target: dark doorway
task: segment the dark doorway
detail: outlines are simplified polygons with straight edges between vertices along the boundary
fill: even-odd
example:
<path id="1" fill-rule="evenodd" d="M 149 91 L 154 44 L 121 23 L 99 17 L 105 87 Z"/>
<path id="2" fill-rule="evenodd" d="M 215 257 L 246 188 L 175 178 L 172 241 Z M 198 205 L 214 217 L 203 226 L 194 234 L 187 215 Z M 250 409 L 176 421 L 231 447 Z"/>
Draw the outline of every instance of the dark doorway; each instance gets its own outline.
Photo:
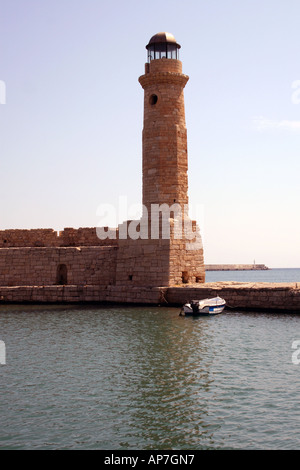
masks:
<path id="1" fill-rule="evenodd" d="M 67 266 L 64 264 L 60 264 L 57 268 L 57 275 L 56 284 L 61 285 L 66 285 L 67 283 Z"/>

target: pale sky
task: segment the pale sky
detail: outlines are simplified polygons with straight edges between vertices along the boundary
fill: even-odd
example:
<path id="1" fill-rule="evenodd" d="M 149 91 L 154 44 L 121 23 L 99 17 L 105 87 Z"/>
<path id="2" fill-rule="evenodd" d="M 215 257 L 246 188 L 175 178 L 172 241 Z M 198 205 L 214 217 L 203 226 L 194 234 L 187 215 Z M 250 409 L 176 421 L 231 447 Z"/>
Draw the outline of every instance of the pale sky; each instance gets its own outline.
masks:
<path id="1" fill-rule="evenodd" d="M 142 161 L 143 92 L 137 78 L 144 72 L 147 44 L 151 36 L 161 31 L 171 32 L 181 45 L 180 55 L 184 72 L 191 77 L 185 88 L 185 106 L 188 137 L 190 211 L 199 214 L 206 263 L 263 263 L 270 267 L 300 267 L 300 206 L 299 185 L 300 163 L 300 4 L 299 0 L 126 0 L 0 0 L 0 140 L 1 182 L 0 229 L 19 228 L 36 228 L 93 227 L 99 224 L 98 208 L 102 204 L 113 204 L 117 209 L 120 198 L 127 198 L 128 205 L 141 203 Z"/>

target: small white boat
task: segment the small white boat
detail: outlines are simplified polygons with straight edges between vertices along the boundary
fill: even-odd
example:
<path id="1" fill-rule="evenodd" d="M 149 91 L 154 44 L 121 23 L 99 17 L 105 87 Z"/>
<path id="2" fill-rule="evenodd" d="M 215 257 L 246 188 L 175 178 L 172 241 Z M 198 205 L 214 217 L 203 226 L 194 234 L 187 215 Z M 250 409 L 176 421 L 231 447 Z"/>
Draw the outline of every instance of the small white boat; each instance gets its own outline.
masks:
<path id="1" fill-rule="evenodd" d="M 183 306 L 180 312 L 180 316 L 190 315 L 197 316 L 206 315 L 214 315 L 222 313 L 226 305 L 225 300 L 218 296 L 210 299 L 197 300 L 193 300 Z"/>

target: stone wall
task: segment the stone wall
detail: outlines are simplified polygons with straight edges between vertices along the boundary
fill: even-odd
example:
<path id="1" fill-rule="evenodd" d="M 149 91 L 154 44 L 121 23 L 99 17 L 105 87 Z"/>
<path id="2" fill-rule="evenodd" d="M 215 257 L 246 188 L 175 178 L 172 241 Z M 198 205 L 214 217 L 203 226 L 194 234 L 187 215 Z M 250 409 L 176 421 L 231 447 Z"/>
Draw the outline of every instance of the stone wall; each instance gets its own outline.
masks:
<path id="1" fill-rule="evenodd" d="M 296 283 L 283 284 L 263 283 L 256 284 L 240 283 L 211 283 L 194 286 L 176 287 L 147 287 L 110 286 L 81 285 L 53 286 L 36 286 L 0 287 L 0 304 L 13 302 L 22 303 L 32 302 L 51 303 L 93 302 L 121 304 L 137 304 L 166 306 L 178 308 L 178 315 L 182 305 L 186 302 L 193 299 L 202 299 L 218 295 L 224 298 L 228 304 L 224 313 L 232 311 L 256 311 L 274 313 L 300 313 L 300 286 Z"/>
<path id="2" fill-rule="evenodd" d="M 52 229 L 34 229 L 30 230 L 22 229 L 18 229 L 14 230 L 13 229 L 9 230 L 0 230 L 0 248 L 21 247 L 58 246 L 58 233 Z"/>
<path id="3" fill-rule="evenodd" d="M 63 284 L 82 285 L 88 284 L 97 285 L 109 285 L 115 283 L 116 256 L 117 251 L 117 247 L 79 247 L 44 247 L 0 248 L 0 286 L 33 286 Z"/>
<path id="4" fill-rule="evenodd" d="M 204 259 L 202 241 L 200 233 L 200 230 L 195 221 L 190 221 L 192 225 L 191 226 L 190 238 L 186 238 L 184 234 L 181 239 L 172 238 L 172 242 L 170 248 L 169 286 L 190 283 L 204 283 L 205 281 Z M 170 227 L 174 232 L 174 220 Z"/>
<path id="5" fill-rule="evenodd" d="M 107 231 L 108 236 L 104 239 L 100 239 L 97 235 L 97 229 L 93 227 L 94 228 L 81 228 L 77 229 L 71 228 L 66 228 L 61 232 L 59 234 L 59 246 L 117 246 L 118 242 L 117 238 L 118 236 L 118 232 L 116 229 L 115 234 L 110 230 Z"/>
<path id="6" fill-rule="evenodd" d="M 209 298 L 218 295 L 226 300 L 228 309 L 254 310 L 275 312 L 282 311 L 291 311 L 300 312 L 300 283 L 259 283 L 218 282 L 203 284 L 198 286 L 174 287 L 167 288 L 166 299 L 169 304 L 181 306 L 188 301 L 192 300 Z"/>
<path id="7" fill-rule="evenodd" d="M 147 239 L 133 239 L 128 232 L 128 224 L 135 221 L 127 221 L 120 225 L 115 232 L 116 238 L 112 237 L 112 233 L 104 240 L 98 238 L 96 228 L 82 228 L 78 229 L 66 228 L 59 233 L 51 229 L 13 230 L 0 231 L 0 286 L 30 286 L 62 284 L 86 284 L 103 286 L 116 284 L 120 286 L 162 286 L 179 285 L 183 282 L 204 282 L 205 278 L 203 267 L 203 249 L 187 251 L 186 247 L 189 241 L 184 239 L 174 239 L 174 218 L 167 221 L 170 225 L 170 235 L 168 239 L 162 238 L 162 220 L 159 221 L 160 225 L 158 239 L 151 239 L 151 233 Z M 126 228 L 127 239 L 119 238 L 119 233 L 124 233 L 122 226 Z M 193 230 L 198 229 L 193 222 Z M 57 269 L 61 269 L 60 275 Z"/>
<path id="8" fill-rule="evenodd" d="M 135 240 L 128 239 L 124 240 L 119 240 L 119 247 L 117 256 L 116 279 L 116 285 L 121 286 L 165 286 L 169 285 L 169 250 L 170 240 L 154 240 L 148 239 L 144 240 L 140 239 Z"/>
<path id="9" fill-rule="evenodd" d="M 64 286 L 30 286 L 8 287 L 0 287 L 0 303 L 33 303 L 73 303 L 82 302 L 111 303 L 122 304 L 126 303 L 135 304 L 148 304 L 157 305 L 164 302 L 164 289 L 156 287 L 151 288 L 141 287 L 127 287 L 84 285 L 80 286 L 70 285 Z"/>
<path id="10" fill-rule="evenodd" d="M 60 232 L 55 231 L 52 229 L 32 229 L 28 230 L 24 229 L 6 230 L 0 230 L 0 248 L 19 247 L 52 247 L 75 246 L 117 246 L 117 238 L 118 234 L 116 230 L 116 238 L 110 236 L 103 240 L 97 237 L 97 229 L 94 227 L 78 228 L 80 229 L 66 228 Z"/>
<path id="11" fill-rule="evenodd" d="M 176 238 L 175 222 L 172 218 L 167 221 L 169 228 L 169 234 L 165 234 L 167 238 L 162 237 L 163 229 L 163 225 L 162 218 L 159 219 L 158 238 L 137 239 L 127 238 L 118 240 L 118 247 L 116 273 L 116 285 L 139 286 L 163 286 L 180 285 L 187 282 L 202 283 L 205 281 L 205 272 L 203 266 L 203 248 L 200 233 L 196 223 L 192 220 L 190 227 L 195 238 L 197 237 L 197 243 L 193 244 L 193 239 L 186 239 L 183 229 L 180 238 Z M 119 226 L 119 233 L 128 233 L 128 224 L 133 222 L 137 226 L 140 221 L 127 221 Z"/>

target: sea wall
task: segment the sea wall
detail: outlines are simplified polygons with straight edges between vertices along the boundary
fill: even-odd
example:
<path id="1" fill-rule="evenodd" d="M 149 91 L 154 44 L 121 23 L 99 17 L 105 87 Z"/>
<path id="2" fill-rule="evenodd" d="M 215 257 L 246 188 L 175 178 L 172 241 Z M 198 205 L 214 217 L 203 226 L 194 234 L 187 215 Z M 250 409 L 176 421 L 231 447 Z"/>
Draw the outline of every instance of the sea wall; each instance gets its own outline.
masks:
<path id="1" fill-rule="evenodd" d="M 208 271 L 230 271 L 249 270 L 266 270 L 270 269 L 263 264 L 208 264 L 206 265 L 205 266 L 205 270 Z"/>
<path id="2" fill-rule="evenodd" d="M 280 312 L 291 312 L 300 313 L 300 285 L 296 283 L 281 284 L 269 283 L 242 283 L 224 282 L 202 284 L 180 287 L 143 287 L 82 285 L 48 286 L 24 286 L 8 287 L 0 286 L 0 304 L 13 302 L 22 303 L 32 302 L 49 303 L 69 303 L 88 302 L 103 303 L 157 305 L 175 307 L 181 307 L 184 303 L 193 299 L 202 299 L 218 295 L 226 300 L 228 311 L 255 311 L 275 313 Z"/>
<path id="3" fill-rule="evenodd" d="M 218 296 L 218 295 L 226 300 L 227 308 L 230 309 L 252 310 L 276 312 L 282 311 L 283 312 L 292 311 L 300 313 L 300 283 L 260 283 L 217 282 L 200 285 L 196 287 L 192 286 L 184 287 L 172 287 L 167 289 L 166 296 L 167 302 L 171 305 L 182 305 L 188 301 L 194 299 L 201 299 Z"/>
<path id="4" fill-rule="evenodd" d="M 152 287 L 141 287 L 115 286 L 77 285 L 64 285 L 60 286 L 30 286 L 8 287 L 0 287 L 0 305 L 3 303 L 74 303 L 87 302 L 124 304 L 128 303 L 133 304 L 147 304 L 156 305 L 164 303 L 164 295 L 166 288 Z"/>

